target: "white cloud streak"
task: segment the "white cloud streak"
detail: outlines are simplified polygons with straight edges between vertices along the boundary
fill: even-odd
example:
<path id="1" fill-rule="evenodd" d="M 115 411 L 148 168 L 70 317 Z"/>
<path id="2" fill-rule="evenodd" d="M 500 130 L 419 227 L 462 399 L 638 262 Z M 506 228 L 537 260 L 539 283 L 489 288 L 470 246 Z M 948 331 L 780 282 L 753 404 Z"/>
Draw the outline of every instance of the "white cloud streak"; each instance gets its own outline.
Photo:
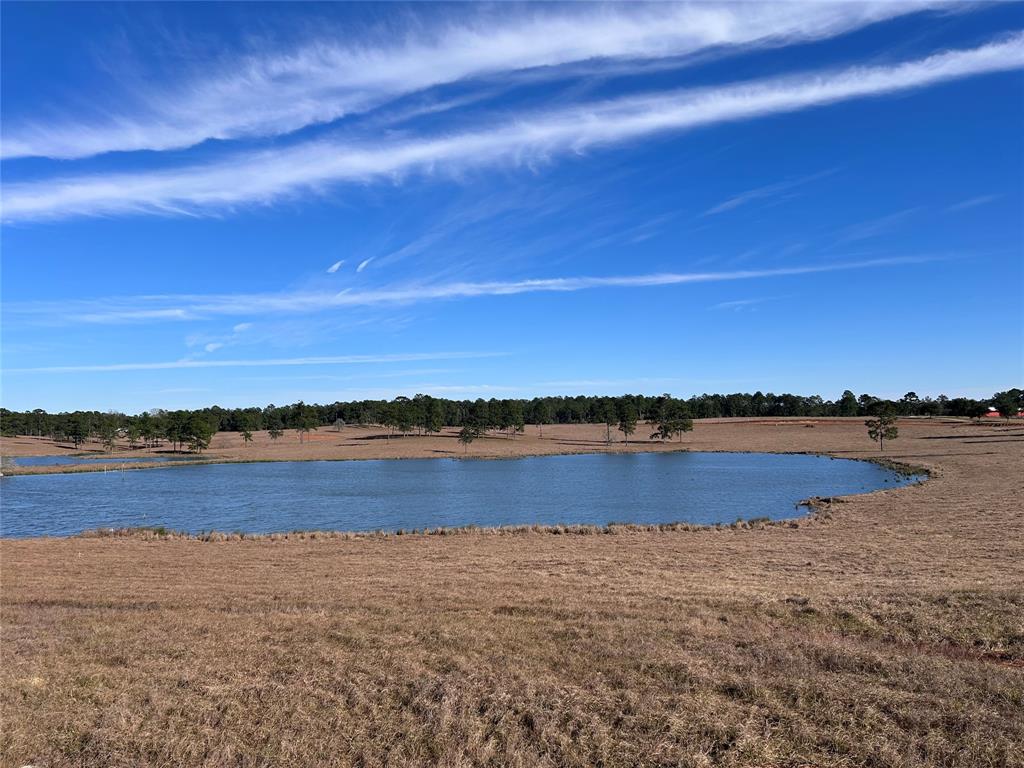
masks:
<path id="1" fill-rule="evenodd" d="M 711 309 L 722 310 L 729 310 L 740 311 L 770 301 L 774 300 L 774 297 L 761 297 L 763 298 L 744 299 L 721 302 L 712 306 Z"/>
<path id="2" fill-rule="evenodd" d="M 710 216 L 723 213 L 759 200 L 770 199 L 835 173 L 834 169 L 826 171 L 755 188 L 738 194 L 716 205 L 704 212 L 703 216 Z"/>
<path id="3" fill-rule="evenodd" d="M 922 264 L 939 260 L 929 256 L 906 256 L 859 261 L 804 265 L 780 268 L 688 273 L 662 273 L 626 276 L 593 277 L 589 276 L 503 281 L 465 282 L 425 285 L 412 285 L 361 291 L 348 290 L 336 293 L 300 292 L 269 294 L 247 294 L 146 296 L 81 302 L 7 304 L 4 309 L 7 322 L 19 318 L 114 324 L 131 322 L 146 309 L 139 308 L 153 303 L 177 305 L 176 314 L 156 317 L 179 319 L 239 315 L 306 314 L 355 307 L 408 304 L 489 296 L 502 296 L 535 293 L 565 293 L 593 289 L 653 287 L 772 278 Z"/>
<path id="4" fill-rule="evenodd" d="M 704 51 L 726 52 L 737 47 L 782 45 L 831 37 L 869 24 L 943 4 L 904 0 L 897 2 L 749 3 L 732 4 L 712 3 L 582 6 L 557 9 L 482 12 L 472 19 L 462 12 L 457 23 L 426 25 L 418 19 L 404 35 L 393 30 L 362 30 L 359 35 L 363 40 L 383 39 L 402 41 L 356 47 L 323 37 L 290 50 L 257 54 L 215 63 L 204 62 L 203 71 L 169 88 L 146 88 L 118 95 L 119 107 L 105 106 L 99 116 L 62 120 L 27 120 L 7 115 L 1 151 L 4 158 L 35 156 L 69 159 L 116 151 L 183 149 L 207 140 L 279 135 L 369 110 L 398 97 L 446 84 L 543 67 L 552 76 L 560 66 L 598 59 L 616 60 L 676 58 Z"/>
<path id="5" fill-rule="evenodd" d="M 338 260 L 329 267 L 326 271 L 328 274 L 332 274 L 336 273 L 339 269 L 345 262 L 344 260 Z"/>
<path id="6" fill-rule="evenodd" d="M 873 238 L 889 232 L 898 227 L 908 219 L 920 213 L 922 209 L 918 207 L 913 207 L 867 221 L 862 222 L 846 227 L 840 234 L 839 243 L 848 243 Z"/>
<path id="7" fill-rule="evenodd" d="M 471 359 L 502 356 L 503 353 L 440 352 L 379 355 L 354 355 L 264 359 L 212 360 L 183 360 L 156 362 L 138 362 L 94 365 L 71 365 L 5 369 L 4 373 L 76 373 L 99 372 L 146 371 L 184 369 L 299 366 L 383 364 L 401 362 L 436 360 Z"/>
<path id="8" fill-rule="evenodd" d="M 994 202 L 1000 196 L 992 194 L 988 194 L 970 198 L 949 206 L 946 212 L 958 212 L 971 209 Z"/>
<path id="9" fill-rule="evenodd" d="M 302 192 L 322 192 L 336 183 L 395 179 L 412 172 L 458 172 L 499 164 L 520 165 L 542 161 L 558 154 L 581 153 L 591 148 L 714 124 L 807 109 L 851 99 L 882 96 L 981 74 L 1024 68 L 1024 34 L 1018 33 L 1008 39 L 973 49 L 949 51 L 906 63 L 764 80 L 727 86 L 657 93 L 571 107 L 476 131 L 381 144 L 347 144 L 330 141 L 305 142 L 283 150 L 237 155 L 218 163 L 175 170 L 89 176 L 10 184 L 3 188 L 3 217 L 13 221 L 85 215 L 111 215 L 143 212 L 171 214 L 194 213 L 244 204 L 267 203 Z"/>

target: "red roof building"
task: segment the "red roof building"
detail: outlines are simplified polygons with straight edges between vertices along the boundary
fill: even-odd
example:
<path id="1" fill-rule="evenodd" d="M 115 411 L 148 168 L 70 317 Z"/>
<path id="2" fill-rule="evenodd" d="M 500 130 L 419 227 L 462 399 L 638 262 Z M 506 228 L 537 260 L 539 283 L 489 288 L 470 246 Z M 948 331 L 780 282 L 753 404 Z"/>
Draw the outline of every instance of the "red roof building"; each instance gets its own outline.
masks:
<path id="1" fill-rule="evenodd" d="M 990 406 L 988 411 L 983 417 L 986 418 L 1000 419 L 1004 417 L 999 411 Z M 1024 417 L 1024 411 L 1018 411 L 1016 415 L 1017 418 L 1020 418 Z"/>

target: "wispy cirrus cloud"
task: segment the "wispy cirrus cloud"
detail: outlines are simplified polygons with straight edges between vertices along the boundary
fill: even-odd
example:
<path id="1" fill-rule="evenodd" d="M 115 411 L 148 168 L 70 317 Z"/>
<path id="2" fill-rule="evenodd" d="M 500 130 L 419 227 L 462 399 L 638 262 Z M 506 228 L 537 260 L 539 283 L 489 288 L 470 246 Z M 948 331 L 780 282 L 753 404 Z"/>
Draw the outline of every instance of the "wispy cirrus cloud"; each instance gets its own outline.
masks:
<path id="1" fill-rule="evenodd" d="M 520 165 L 658 134 L 812 108 L 852 99 L 887 95 L 966 77 L 1024 68 L 1024 34 L 1018 33 L 1007 39 L 972 49 L 950 51 L 899 64 L 801 75 L 722 86 L 632 96 L 533 114 L 511 124 L 503 123 L 464 132 L 388 142 L 348 143 L 327 140 L 306 142 L 285 149 L 235 155 L 217 163 L 171 170 L 72 177 L 5 185 L 3 196 L 3 217 L 9 221 L 138 213 L 178 214 L 217 211 L 236 205 L 270 203 L 286 196 L 320 191 L 340 183 L 395 179 L 410 173 L 453 173 L 500 164 Z"/>
<path id="2" fill-rule="evenodd" d="M 835 173 L 837 169 L 831 169 L 821 172 L 762 186 L 744 191 L 720 203 L 705 211 L 702 216 L 710 216 L 724 213 L 756 201 L 774 198 Z"/>
<path id="3" fill-rule="evenodd" d="M 762 297 L 755 298 L 732 300 L 718 303 L 712 306 L 711 309 L 720 310 L 743 311 L 748 310 L 766 302 L 773 301 L 777 297 Z"/>
<path id="4" fill-rule="evenodd" d="M 246 332 L 252 327 L 252 323 L 240 323 L 233 326 L 231 333 L 210 335 L 206 334 L 193 334 L 185 338 L 185 345 L 190 348 L 201 347 L 207 353 L 213 353 L 225 348 L 236 345 L 243 337 Z M 96 322 L 109 322 L 105 320 L 97 320 Z"/>
<path id="5" fill-rule="evenodd" d="M 986 205 L 998 199 L 999 195 L 987 194 L 969 198 L 948 206 L 946 212 L 959 212 L 972 209 L 981 206 Z"/>
<path id="6" fill-rule="evenodd" d="M 471 359 L 501 356 L 505 353 L 487 352 L 429 352 L 425 353 L 407 353 L 380 355 L 353 355 L 258 359 L 208 360 L 185 359 L 169 361 L 147 362 L 133 362 L 106 364 L 66 365 L 5 369 L 4 373 L 73 373 L 174 370 L 179 369 L 246 368 L 276 367 L 385 364 L 437 360 Z"/>
<path id="7" fill-rule="evenodd" d="M 868 239 L 888 233 L 902 224 L 908 219 L 921 212 L 921 207 L 912 207 L 848 226 L 841 231 L 838 243 L 849 243 Z"/>
<path id="8" fill-rule="evenodd" d="M 596 59 L 613 60 L 677 58 L 704 51 L 727 52 L 738 47 L 775 46 L 830 37 L 883 20 L 937 6 L 938 2 L 904 0 L 895 2 L 766 3 L 735 5 L 704 3 L 505 8 L 492 8 L 439 23 L 413 18 L 407 30 L 365 28 L 359 32 L 362 46 L 338 41 L 353 34 L 325 35 L 290 48 L 258 52 L 204 64 L 182 81 L 162 88 L 141 87 L 118 94 L 117 105 L 100 105 L 96 114 L 39 120 L 7 116 L 1 155 L 6 158 L 34 156 L 69 159 L 117 151 L 181 149 L 210 140 L 280 135 L 368 110 L 405 95 L 454 82 L 542 68 L 544 76 L 556 76 L 559 67 Z"/>
<path id="9" fill-rule="evenodd" d="M 489 296 L 505 296 L 532 293 L 565 293 L 596 289 L 641 288 L 761 279 L 924 264 L 938 260 L 935 256 L 905 256 L 857 261 L 810 264 L 789 267 L 711 272 L 669 273 L 598 277 L 592 276 L 411 285 L 357 291 L 284 293 L 145 296 L 77 302 L 7 303 L 4 308 L 5 321 L 20 320 L 63 323 L 74 322 L 117 324 L 136 321 L 140 314 L 148 312 L 156 319 L 202 319 L 221 316 L 284 314 L 306 314 L 355 307 L 408 304 Z M 145 308 L 154 304 L 174 306 L 174 312 L 163 315 L 156 314 L 159 310 Z"/>

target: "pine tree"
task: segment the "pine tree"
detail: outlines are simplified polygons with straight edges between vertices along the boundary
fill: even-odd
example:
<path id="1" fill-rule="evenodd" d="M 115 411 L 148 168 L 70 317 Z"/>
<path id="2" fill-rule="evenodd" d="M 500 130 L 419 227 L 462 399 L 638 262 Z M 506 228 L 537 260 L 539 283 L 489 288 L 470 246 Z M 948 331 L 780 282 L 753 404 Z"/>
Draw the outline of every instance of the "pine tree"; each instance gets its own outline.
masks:
<path id="1" fill-rule="evenodd" d="M 638 420 L 637 412 L 635 407 L 632 403 L 627 401 L 621 404 L 618 415 L 618 428 L 624 435 L 626 444 L 628 445 L 629 436 L 635 432 L 637 426 Z"/>
<path id="2" fill-rule="evenodd" d="M 868 429 L 868 434 L 871 439 L 878 442 L 881 450 L 884 450 L 884 440 L 895 440 L 898 436 L 897 417 L 891 413 L 886 412 L 879 414 L 876 418 L 866 420 L 865 423 Z"/>

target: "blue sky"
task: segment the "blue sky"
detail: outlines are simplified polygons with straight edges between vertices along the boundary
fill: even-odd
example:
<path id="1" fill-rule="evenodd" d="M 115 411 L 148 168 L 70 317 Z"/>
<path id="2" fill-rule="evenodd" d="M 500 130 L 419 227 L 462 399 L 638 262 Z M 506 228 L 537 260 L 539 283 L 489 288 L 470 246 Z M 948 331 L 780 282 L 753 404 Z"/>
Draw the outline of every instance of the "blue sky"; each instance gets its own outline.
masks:
<path id="1" fill-rule="evenodd" d="M 843 391 L 986 396 L 1023 382 L 1024 5 L 898 2 L 882 3 L 620 5 L 21 4 L 2 5 L 2 403 L 9 408 L 120 410 L 341 400 L 421 392 L 459 398 L 638 392 L 788 391 L 836 398 Z"/>

